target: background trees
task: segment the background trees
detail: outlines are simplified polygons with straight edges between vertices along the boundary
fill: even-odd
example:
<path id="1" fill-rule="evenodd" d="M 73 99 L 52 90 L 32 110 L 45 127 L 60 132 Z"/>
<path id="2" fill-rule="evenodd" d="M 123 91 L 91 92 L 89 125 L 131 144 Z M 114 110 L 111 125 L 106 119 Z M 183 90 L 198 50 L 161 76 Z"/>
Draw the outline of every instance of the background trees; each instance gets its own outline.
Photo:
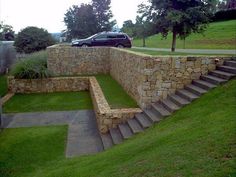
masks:
<path id="1" fill-rule="evenodd" d="M 48 31 L 42 28 L 32 27 L 26 27 L 26 28 L 20 31 L 17 36 L 15 40 L 14 46 L 16 47 L 17 52 L 31 53 L 37 51 L 39 51 L 45 49 L 49 46 L 54 44 L 54 41 L 52 37 L 48 32 Z"/>
<path id="2" fill-rule="evenodd" d="M 9 25 L 5 24 L 4 25 L 2 21 L 0 24 L 0 40 L 3 41 L 10 41 L 14 40 L 15 36 L 13 29 L 13 27 Z"/>
<path id="3" fill-rule="evenodd" d="M 69 40 L 75 38 L 82 38 L 87 37 L 95 33 L 105 31 L 110 31 L 115 24 L 116 24 L 114 20 L 111 20 L 113 16 L 111 11 L 110 9 L 110 5 L 111 1 L 109 0 L 92 0 L 92 4 L 81 4 L 80 6 L 76 5 L 75 5 L 68 9 L 65 15 L 64 19 L 67 29 L 66 31 L 69 38 Z"/>

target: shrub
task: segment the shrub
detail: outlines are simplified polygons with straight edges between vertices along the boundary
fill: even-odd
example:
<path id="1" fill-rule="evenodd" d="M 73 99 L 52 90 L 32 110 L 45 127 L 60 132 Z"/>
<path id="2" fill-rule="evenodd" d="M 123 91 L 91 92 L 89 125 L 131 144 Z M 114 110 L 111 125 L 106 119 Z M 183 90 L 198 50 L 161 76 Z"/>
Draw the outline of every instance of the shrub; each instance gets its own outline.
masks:
<path id="1" fill-rule="evenodd" d="M 42 50 L 46 49 L 49 46 L 54 44 L 55 42 L 51 35 L 46 30 L 42 28 L 32 27 L 26 27 L 26 28 L 20 31 L 17 36 L 15 41 L 14 45 L 16 48 L 17 52 L 23 53 L 31 53 Z"/>
<path id="2" fill-rule="evenodd" d="M 236 19 L 236 9 L 231 9 L 227 10 L 223 10 L 216 12 L 212 20 L 215 21 L 222 21 Z"/>
<path id="3" fill-rule="evenodd" d="M 33 79 L 46 78 L 51 76 L 47 68 L 47 55 L 45 51 L 40 51 L 42 52 L 37 52 L 32 54 L 25 58 L 19 61 L 12 67 L 11 72 L 12 75 L 19 79 Z"/>

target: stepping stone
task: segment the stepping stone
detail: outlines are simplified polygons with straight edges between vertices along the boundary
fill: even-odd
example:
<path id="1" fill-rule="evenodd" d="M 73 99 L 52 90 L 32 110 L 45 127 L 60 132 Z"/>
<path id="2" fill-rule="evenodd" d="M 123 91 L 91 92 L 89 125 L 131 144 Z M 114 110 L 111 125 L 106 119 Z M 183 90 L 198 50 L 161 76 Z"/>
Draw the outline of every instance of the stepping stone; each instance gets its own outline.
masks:
<path id="1" fill-rule="evenodd" d="M 143 129 L 136 119 L 134 117 L 133 119 L 129 119 L 127 122 L 129 126 L 134 134 L 139 133 L 143 131 Z"/>
<path id="2" fill-rule="evenodd" d="M 170 101 L 171 100 L 177 105 L 181 107 L 189 104 L 190 102 L 187 100 L 175 94 L 173 94 L 169 96 Z"/>
<path id="3" fill-rule="evenodd" d="M 180 109 L 181 108 L 170 100 L 168 99 L 164 99 L 166 100 L 162 100 L 161 103 L 168 111 L 172 113 Z"/>
<path id="4" fill-rule="evenodd" d="M 144 129 L 149 128 L 151 125 L 152 127 L 152 124 L 148 117 L 147 116 L 147 115 L 140 113 L 142 114 L 136 114 L 135 116 L 138 121 L 140 124 Z"/>
<path id="5" fill-rule="evenodd" d="M 127 123 L 123 123 L 125 124 L 119 124 L 118 126 L 120 131 L 123 138 L 126 139 L 130 138 L 133 134 L 131 129 L 130 128 Z"/>
<path id="6" fill-rule="evenodd" d="M 224 65 L 232 67 L 236 67 L 236 61 L 230 60 L 232 61 L 226 61 L 225 60 Z"/>
<path id="7" fill-rule="evenodd" d="M 112 147 L 113 145 L 113 143 L 110 133 L 105 133 L 107 134 L 101 134 L 102 143 L 103 143 L 104 150 L 106 150 Z"/>
<path id="8" fill-rule="evenodd" d="M 171 115 L 171 113 L 167 110 L 166 109 L 164 106 L 159 103 L 155 103 L 151 105 L 153 106 L 151 107 L 153 107 L 155 111 L 159 113 L 161 117 L 166 117 Z"/>
<path id="9" fill-rule="evenodd" d="M 236 74 L 236 67 L 228 66 L 217 66 L 217 69 L 223 71 L 231 73 Z"/>
<path id="10" fill-rule="evenodd" d="M 190 92 L 185 89 L 180 89 L 182 90 L 177 90 L 176 93 L 178 95 L 181 97 L 184 97 L 182 98 L 186 99 L 191 102 L 196 99 L 200 97 L 196 95 L 191 92 Z"/>
<path id="11" fill-rule="evenodd" d="M 233 74 L 228 72 L 217 70 L 210 72 L 210 75 L 221 78 L 221 79 L 225 79 L 228 80 L 234 77 L 235 75 L 236 77 L 236 74 Z"/>
<path id="12" fill-rule="evenodd" d="M 203 80 L 193 80 L 193 85 L 195 85 L 202 88 L 206 90 L 209 90 L 218 86 L 216 85 Z"/>
<path id="13" fill-rule="evenodd" d="M 110 132 L 110 134 L 112 138 L 112 140 L 114 144 L 118 144 L 122 143 L 123 139 L 120 132 L 119 133 L 119 129 L 115 128 L 113 128 L 109 130 Z"/>
<path id="14" fill-rule="evenodd" d="M 217 77 L 209 75 L 204 75 L 206 76 L 201 76 L 201 79 L 205 81 L 209 82 L 213 84 L 220 85 L 218 84 L 222 84 L 226 82 L 227 82 L 227 80 L 219 78 L 220 77 Z"/>
<path id="15" fill-rule="evenodd" d="M 206 93 L 208 91 L 204 89 L 202 89 L 202 88 L 192 84 L 185 86 L 185 89 L 199 96 L 201 96 L 201 95 Z"/>

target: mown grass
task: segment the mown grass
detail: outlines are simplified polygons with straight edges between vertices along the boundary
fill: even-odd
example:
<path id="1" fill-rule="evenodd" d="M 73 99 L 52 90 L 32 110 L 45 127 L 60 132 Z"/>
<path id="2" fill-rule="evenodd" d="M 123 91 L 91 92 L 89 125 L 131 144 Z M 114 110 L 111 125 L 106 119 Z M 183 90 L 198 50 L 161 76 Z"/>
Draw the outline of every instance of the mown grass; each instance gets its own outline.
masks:
<path id="1" fill-rule="evenodd" d="M 7 102 L 3 105 L 3 111 L 6 113 L 30 112 L 54 111 L 78 110 L 80 110 L 87 109 L 85 110 L 93 109 L 92 101 L 90 95 L 88 91 L 83 91 L 79 92 L 73 92 L 51 93 L 29 94 L 17 94 L 14 96 Z"/>
<path id="2" fill-rule="evenodd" d="M 3 97 L 7 92 L 7 77 L 4 75 L 0 75 L 0 97 Z"/>
<path id="3" fill-rule="evenodd" d="M 95 76 L 98 82 L 101 87 L 105 97 L 107 101 L 111 108 L 115 109 L 118 108 L 133 108 L 138 107 L 136 102 L 130 97 L 118 83 L 118 82 L 113 79 L 110 75 L 97 75 Z"/>
<path id="4" fill-rule="evenodd" d="M 236 20 L 232 20 L 228 21 L 218 22 L 211 23 L 203 35 L 201 34 L 193 34 L 186 38 L 185 43 L 185 48 L 190 49 L 236 49 Z M 161 35 L 159 33 L 158 35 L 154 35 L 147 38 L 146 43 L 147 47 L 160 48 L 171 48 L 172 37 L 172 33 L 168 35 L 167 39 L 162 39 Z M 132 42 L 134 46 L 142 46 L 142 40 L 140 39 L 136 39 Z M 184 41 L 179 39 L 177 41 L 177 48 L 184 48 Z"/>
<path id="5" fill-rule="evenodd" d="M 129 177 L 133 176 L 138 177 L 153 177 L 157 176 L 166 177 L 172 177 L 176 176 L 187 177 L 230 177 L 235 176 L 236 150 L 235 146 L 236 128 L 236 79 L 224 85 L 219 87 L 206 94 L 191 104 L 180 110 L 158 124 L 148 129 L 144 132 L 105 152 L 99 154 L 70 159 L 66 159 L 62 155 L 64 152 L 62 144 L 65 145 L 64 130 L 59 131 L 53 135 L 45 129 L 35 129 L 33 128 L 29 131 L 25 129 L 20 129 L 4 130 L 0 137 L 0 149 L 1 175 L 5 177 L 11 176 L 12 177 L 72 177 Z M 57 151 L 52 156 L 52 151 Z M 41 147 L 43 149 L 41 154 Z"/>
<path id="6" fill-rule="evenodd" d="M 159 51 L 155 51 L 142 49 L 136 49 L 132 48 L 130 49 L 126 49 L 134 52 L 136 52 L 141 53 L 149 55 L 155 56 L 159 55 L 157 56 L 163 55 L 161 56 L 165 55 L 164 56 L 166 55 L 171 56 L 194 56 L 192 55 L 197 56 L 230 56 L 235 57 L 236 55 L 232 55 L 216 54 L 191 54 L 187 53 L 175 52 Z"/>

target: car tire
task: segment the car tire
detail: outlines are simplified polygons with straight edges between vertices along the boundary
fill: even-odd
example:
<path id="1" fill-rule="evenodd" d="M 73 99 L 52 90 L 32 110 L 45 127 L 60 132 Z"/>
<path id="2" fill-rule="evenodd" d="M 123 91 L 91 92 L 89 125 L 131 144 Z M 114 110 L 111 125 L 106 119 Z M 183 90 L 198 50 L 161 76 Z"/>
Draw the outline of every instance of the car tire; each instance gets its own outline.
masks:
<path id="1" fill-rule="evenodd" d="M 82 44 L 81 47 L 83 48 L 85 48 L 90 47 L 86 44 Z"/>
<path id="2" fill-rule="evenodd" d="M 120 44 L 119 45 L 118 43 L 117 48 L 124 48 L 124 45 Z"/>

